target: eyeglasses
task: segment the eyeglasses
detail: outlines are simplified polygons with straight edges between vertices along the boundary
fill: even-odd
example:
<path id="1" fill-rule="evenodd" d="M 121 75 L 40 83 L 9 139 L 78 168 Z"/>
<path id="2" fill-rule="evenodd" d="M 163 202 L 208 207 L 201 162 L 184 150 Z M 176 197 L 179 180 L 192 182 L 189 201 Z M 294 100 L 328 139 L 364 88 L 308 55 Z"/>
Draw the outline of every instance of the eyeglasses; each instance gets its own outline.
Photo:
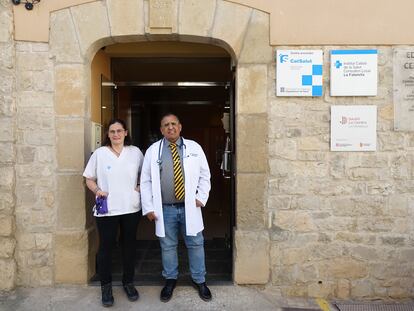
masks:
<path id="1" fill-rule="evenodd" d="M 112 135 L 119 134 L 123 133 L 125 130 L 123 129 L 119 129 L 117 130 L 110 130 L 109 133 L 110 134 Z"/>

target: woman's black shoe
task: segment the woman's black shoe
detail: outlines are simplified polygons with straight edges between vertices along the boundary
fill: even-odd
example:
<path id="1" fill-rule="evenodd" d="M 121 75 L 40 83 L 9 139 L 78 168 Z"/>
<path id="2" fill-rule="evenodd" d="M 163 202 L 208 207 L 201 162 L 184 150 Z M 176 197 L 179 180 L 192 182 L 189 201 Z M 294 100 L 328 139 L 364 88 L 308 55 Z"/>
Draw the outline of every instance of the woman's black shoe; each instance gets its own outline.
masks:
<path id="1" fill-rule="evenodd" d="M 135 287 L 133 283 L 129 283 L 127 284 L 123 284 L 123 288 L 126 294 L 129 301 L 135 301 L 139 298 L 139 294 Z"/>
<path id="2" fill-rule="evenodd" d="M 160 300 L 163 302 L 168 302 L 171 298 L 173 294 L 174 289 L 176 285 L 176 280 L 174 279 L 167 279 L 165 285 L 162 290 L 160 296 Z"/>
<path id="3" fill-rule="evenodd" d="M 105 307 L 111 307 L 114 303 L 114 299 L 112 293 L 112 284 L 110 283 L 106 284 L 101 286 L 102 298 L 102 305 Z"/>

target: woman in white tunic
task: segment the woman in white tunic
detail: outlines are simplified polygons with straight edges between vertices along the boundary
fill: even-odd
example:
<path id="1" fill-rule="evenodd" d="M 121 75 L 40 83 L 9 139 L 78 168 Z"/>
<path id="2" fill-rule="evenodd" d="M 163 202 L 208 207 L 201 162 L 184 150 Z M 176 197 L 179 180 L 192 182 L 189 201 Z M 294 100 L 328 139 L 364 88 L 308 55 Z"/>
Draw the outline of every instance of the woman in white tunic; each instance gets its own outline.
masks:
<path id="1" fill-rule="evenodd" d="M 119 119 L 115 119 L 110 122 L 103 146 L 97 149 L 90 158 L 83 174 L 86 179 L 86 185 L 93 192 L 97 198 L 106 198 L 108 212 L 103 214 L 95 208 L 94 213 L 99 235 L 98 268 L 101 284 L 102 304 L 107 307 L 113 305 L 111 263 L 112 250 L 115 244 L 119 226 L 121 240 L 123 267 L 123 277 L 122 281 L 124 290 L 129 300 L 134 301 L 138 299 L 139 295 L 133 284 L 135 267 L 136 241 L 137 226 L 140 218 L 140 197 L 138 181 L 143 159 L 143 155 L 139 148 L 131 145 L 131 140 L 125 122 Z"/>

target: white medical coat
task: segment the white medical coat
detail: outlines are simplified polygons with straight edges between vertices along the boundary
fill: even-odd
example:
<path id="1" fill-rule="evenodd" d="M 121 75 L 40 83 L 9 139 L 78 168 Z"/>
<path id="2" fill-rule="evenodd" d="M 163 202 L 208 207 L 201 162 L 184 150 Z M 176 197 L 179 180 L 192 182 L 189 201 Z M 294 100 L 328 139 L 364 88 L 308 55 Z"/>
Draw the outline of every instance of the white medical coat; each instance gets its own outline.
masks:
<path id="1" fill-rule="evenodd" d="M 205 206 L 208 199 L 209 193 L 211 187 L 210 180 L 210 171 L 206 157 L 200 145 L 194 141 L 181 138 L 183 139 L 183 162 L 185 181 L 185 204 L 186 234 L 189 236 L 195 236 L 204 229 L 201 208 L 196 207 L 196 198 Z M 161 186 L 160 179 L 160 167 L 159 160 L 161 159 L 162 145 L 165 139 L 156 142 L 149 147 L 145 155 L 141 175 L 141 198 L 142 210 L 143 216 L 153 211 L 158 219 L 155 222 L 156 230 L 155 234 L 159 237 L 165 237 L 165 233 L 162 206 Z"/>

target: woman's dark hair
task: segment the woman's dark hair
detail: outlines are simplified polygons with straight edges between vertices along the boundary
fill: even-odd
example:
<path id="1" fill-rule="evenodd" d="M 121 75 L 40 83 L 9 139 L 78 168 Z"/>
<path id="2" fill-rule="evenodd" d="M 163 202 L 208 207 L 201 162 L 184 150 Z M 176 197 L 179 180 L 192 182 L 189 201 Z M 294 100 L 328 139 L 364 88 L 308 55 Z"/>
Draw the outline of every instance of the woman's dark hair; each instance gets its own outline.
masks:
<path id="1" fill-rule="evenodd" d="M 121 119 L 114 118 L 116 119 L 113 119 L 109 122 L 108 127 L 105 133 L 105 136 L 103 144 L 105 146 L 111 146 L 111 142 L 109 136 L 108 137 L 109 127 L 112 125 L 116 123 L 117 123 L 121 124 L 124 130 L 127 131 L 128 131 L 127 135 L 125 137 L 124 141 L 124 145 L 128 146 L 132 144 L 132 141 L 130 135 L 125 122 Z"/>

